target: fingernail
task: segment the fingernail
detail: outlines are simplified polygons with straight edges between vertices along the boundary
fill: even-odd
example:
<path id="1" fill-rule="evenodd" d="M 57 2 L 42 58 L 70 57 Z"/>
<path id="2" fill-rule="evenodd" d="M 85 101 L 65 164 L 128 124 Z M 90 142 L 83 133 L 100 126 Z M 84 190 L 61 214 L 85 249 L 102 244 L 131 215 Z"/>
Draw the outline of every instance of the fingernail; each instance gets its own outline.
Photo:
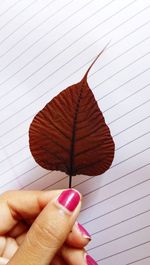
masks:
<path id="1" fill-rule="evenodd" d="M 76 222 L 77 227 L 80 232 L 84 238 L 86 238 L 91 240 L 91 236 L 90 235 L 87 231 L 80 223 Z"/>
<path id="2" fill-rule="evenodd" d="M 98 265 L 98 264 L 90 255 L 86 254 L 85 255 L 85 260 L 87 265 Z"/>
<path id="3" fill-rule="evenodd" d="M 72 189 L 68 189 L 68 190 L 63 191 L 58 198 L 58 200 L 57 198 L 59 204 L 64 207 L 71 212 L 73 212 L 77 206 L 80 201 L 80 196 L 78 192 L 76 190 Z"/>

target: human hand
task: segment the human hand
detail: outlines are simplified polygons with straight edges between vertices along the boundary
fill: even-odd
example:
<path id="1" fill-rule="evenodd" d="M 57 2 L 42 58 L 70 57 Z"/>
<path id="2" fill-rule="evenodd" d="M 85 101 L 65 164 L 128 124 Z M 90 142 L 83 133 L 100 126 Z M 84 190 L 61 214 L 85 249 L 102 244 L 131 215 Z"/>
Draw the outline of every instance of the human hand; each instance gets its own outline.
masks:
<path id="1" fill-rule="evenodd" d="M 59 196 L 62 191 L 12 191 L 4 193 L 0 197 L 0 264 L 16 265 L 17 264 L 22 265 L 26 264 L 35 265 L 62 265 L 66 264 L 71 265 L 79 264 L 83 265 L 87 264 L 96 265 L 95 261 L 85 254 L 83 247 L 89 242 L 90 238 L 88 234 L 83 229 L 79 230 L 79 226 L 75 222 L 80 210 L 81 204 L 81 198 L 78 192 L 74 190 L 66 190 L 60 198 Z M 69 201 L 67 198 L 66 203 L 69 202 L 68 206 L 71 211 L 69 211 L 60 203 L 64 203 L 64 194 L 71 194 Z M 73 201 L 71 205 L 71 196 Z M 59 200 L 63 198 L 63 201 Z"/>

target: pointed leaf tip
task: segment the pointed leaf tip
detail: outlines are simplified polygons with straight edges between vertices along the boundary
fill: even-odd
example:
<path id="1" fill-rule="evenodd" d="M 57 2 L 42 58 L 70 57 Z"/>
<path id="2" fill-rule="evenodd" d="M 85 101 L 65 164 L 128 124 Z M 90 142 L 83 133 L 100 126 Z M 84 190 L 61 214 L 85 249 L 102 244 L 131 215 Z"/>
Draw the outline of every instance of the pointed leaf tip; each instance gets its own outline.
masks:
<path id="1" fill-rule="evenodd" d="M 108 46 L 110 42 L 111 41 L 109 41 L 102 50 L 96 57 L 87 70 L 83 78 L 81 79 L 83 80 L 87 80 L 87 78 L 88 74 L 92 67 L 95 63 L 97 60 L 102 54 Z"/>

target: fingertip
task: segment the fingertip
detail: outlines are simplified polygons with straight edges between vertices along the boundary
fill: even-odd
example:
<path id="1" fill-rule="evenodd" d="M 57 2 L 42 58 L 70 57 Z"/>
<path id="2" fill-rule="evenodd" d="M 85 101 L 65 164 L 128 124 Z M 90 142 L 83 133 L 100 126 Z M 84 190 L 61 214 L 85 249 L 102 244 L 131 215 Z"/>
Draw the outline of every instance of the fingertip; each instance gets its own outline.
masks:
<path id="1" fill-rule="evenodd" d="M 73 227 L 71 232 L 70 232 L 66 241 L 66 244 L 70 246 L 78 248 L 82 248 L 86 246 L 91 240 L 91 236 L 90 235 L 82 225 L 77 222 L 76 222 Z"/>
<path id="2" fill-rule="evenodd" d="M 77 213 L 79 214 L 79 213 L 81 206 L 81 195 L 77 190 L 73 189 L 65 189 L 67 190 L 63 190 L 53 201 L 56 207 L 63 210 L 64 213 L 74 216 L 74 215 L 75 213 L 76 217 L 73 218 L 75 222 L 75 219 L 77 218 Z"/>
<path id="3" fill-rule="evenodd" d="M 87 230 L 82 226 L 84 225 L 82 225 L 78 222 L 75 223 L 77 229 L 83 237 L 89 240 L 91 240 L 91 236 Z"/>

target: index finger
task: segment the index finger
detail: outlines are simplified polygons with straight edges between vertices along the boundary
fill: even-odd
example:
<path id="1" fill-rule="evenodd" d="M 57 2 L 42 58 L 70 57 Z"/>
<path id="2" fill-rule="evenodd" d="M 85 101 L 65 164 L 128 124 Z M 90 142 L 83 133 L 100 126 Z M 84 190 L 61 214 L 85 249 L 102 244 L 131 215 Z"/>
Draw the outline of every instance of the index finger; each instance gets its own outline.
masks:
<path id="1" fill-rule="evenodd" d="M 25 219 L 35 218 L 47 204 L 50 200 L 51 200 L 56 196 L 61 193 L 61 190 L 55 190 L 53 191 L 10 191 L 6 192 L 0 196 L 0 235 L 2 235 L 10 231 L 18 222 L 19 221 Z"/>

